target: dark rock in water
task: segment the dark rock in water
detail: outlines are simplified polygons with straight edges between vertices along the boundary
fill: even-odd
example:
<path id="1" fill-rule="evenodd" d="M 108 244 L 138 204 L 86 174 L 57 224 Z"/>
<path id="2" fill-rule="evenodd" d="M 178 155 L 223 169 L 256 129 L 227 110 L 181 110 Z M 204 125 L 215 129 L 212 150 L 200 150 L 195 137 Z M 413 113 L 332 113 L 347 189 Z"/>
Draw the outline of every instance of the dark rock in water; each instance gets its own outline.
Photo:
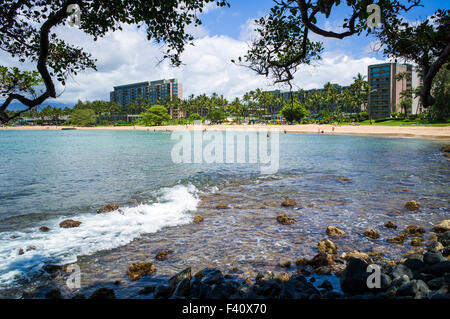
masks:
<path id="1" fill-rule="evenodd" d="M 185 298 L 189 297 L 190 293 L 190 278 L 185 278 L 181 280 L 176 287 L 175 291 L 173 295 L 179 297 L 185 297 Z"/>
<path id="2" fill-rule="evenodd" d="M 221 203 L 221 204 L 216 205 L 216 207 L 214 208 L 224 210 L 226 209 L 230 209 L 230 207 L 226 204 Z"/>
<path id="3" fill-rule="evenodd" d="M 391 285 L 398 288 L 399 287 L 405 284 L 410 282 L 410 280 L 408 276 L 406 275 L 402 275 L 397 277 L 392 281 Z"/>
<path id="4" fill-rule="evenodd" d="M 22 248 L 18 250 L 18 255 L 23 255 L 24 254 L 24 250 Z"/>
<path id="5" fill-rule="evenodd" d="M 291 267 L 291 263 L 292 265 L 291 261 L 287 261 L 285 262 L 281 262 L 280 261 L 279 266 L 283 268 L 287 268 Z"/>
<path id="6" fill-rule="evenodd" d="M 426 264 L 421 260 L 419 259 L 413 258 L 409 258 L 402 264 L 411 270 L 413 278 L 418 278 L 420 274 L 420 273 L 424 272 L 427 268 Z"/>
<path id="7" fill-rule="evenodd" d="M 221 271 L 217 269 L 211 268 L 206 268 L 201 271 L 201 279 L 200 279 L 202 283 L 209 285 L 221 283 L 224 281 L 223 275 Z"/>
<path id="8" fill-rule="evenodd" d="M 206 297 L 208 299 L 227 299 L 230 295 L 227 285 L 223 283 L 219 283 L 211 286 L 211 288 L 207 290 Z"/>
<path id="9" fill-rule="evenodd" d="M 324 253 L 319 253 L 310 260 L 307 264 L 316 269 L 320 267 L 326 266 L 330 266 L 334 264 L 334 258 L 332 255 Z"/>
<path id="10" fill-rule="evenodd" d="M 116 203 L 111 203 L 103 206 L 101 208 L 97 210 L 97 213 L 109 213 L 115 211 L 119 209 L 119 205 Z"/>
<path id="11" fill-rule="evenodd" d="M 286 207 L 291 207 L 296 206 L 297 202 L 293 199 L 288 198 L 284 200 L 281 204 L 281 206 Z"/>
<path id="12" fill-rule="evenodd" d="M 333 286 L 332 285 L 328 280 L 324 280 L 319 286 L 319 288 L 322 288 L 328 291 L 333 290 Z"/>
<path id="13" fill-rule="evenodd" d="M 60 223 L 59 226 L 62 228 L 74 228 L 78 227 L 83 223 L 79 221 L 72 220 L 68 219 L 70 220 L 65 220 Z"/>
<path id="14" fill-rule="evenodd" d="M 429 265 L 433 265 L 438 263 L 441 262 L 446 261 L 446 260 L 440 252 L 428 251 L 430 252 L 426 252 L 424 256 L 424 262 Z"/>
<path id="15" fill-rule="evenodd" d="M 179 283 L 185 279 L 191 280 L 192 277 L 191 272 L 191 268 L 189 267 L 182 271 L 177 274 L 169 279 L 169 288 L 173 291 L 175 290 Z"/>
<path id="16" fill-rule="evenodd" d="M 139 262 L 137 263 L 132 263 L 129 267 L 127 274 L 130 280 L 134 281 L 143 278 L 144 276 L 153 274 L 156 270 L 156 268 L 153 263 L 149 262 Z"/>
<path id="17" fill-rule="evenodd" d="M 433 227 L 433 230 L 437 233 L 444 233 L 448 231 L 450 231 L 450 220 L 445 220 L 443 221 L 437 225 Z M 445 244 L 444 246 L 446 246 Z"/>
<path id="18" fill-rule="evenodd" d="M 446 246 L 443 250 L 442 254 L 444 255 L 442 256 L 448 257 L 450 254 L 450 245 Z"/>
<path id="19" fill-rule="evenodd" d="M 358 294 L 363 293 L 369 290 L 367 283 L 367 279 L 369 275 L 367 271 L 368 265 L 362 259 L 351 258 L 348 263 L 346 269 L 342 273 L 340 279 L 340 283 L 342 291 L 346 293 L 354 294 Z"/>
<path id="20" fill-rule="evenodd" d="M 430 289 L 434 290 L 438 290 L 442 287 L 448 285 L 443 277 L 438 277 L 440 278 L 435 278 L 431 280 L 428 281 L 427 284 L 428 285 Z"/>
<path id="21" fill-rule="evenodd" d="M 450 231 L 448 231 L 438 234 L 437 238 L 438 242 L 439 242 L 445 247 L 450 245 Z"/>
<path id="22" fill-rule="evenodd" d="M 162 286 L 157 286 L 154 291 L 154 296 L 157 300 L 159 298 L 163 298 L 165 299 L 170 297 L 172 291 L 168 286 L 160 285 Z"/>
<path id="23" fill-rule="evenodd" d="M 190 286 L 190 294 L 191 298 L 201 299 L 205 298 L 211 288 L 211 287 L 201 282 L 201 280 L 197 278 L 193 278 L 191 281 Z"/>
<path id="24" fill-rule="evenodd" d="M 408 235 L 406 233 L 402 232 L 399 235 L 392 238 L 387 238 L 386 241 L 390 243 L 397 244 L 401 245 L 402 244 L 408 239 Z"/>
<path id="25" fill-rule="evenodd" d="M 415 211 L 419 210 L 420 206 L 416 201 L 410 201 L 405 204 L 405 208 L 409 210 L 410 211 Z"/>
<path id="26" fill-rule="evenodd" d="M 285 214 L 281 214 L 277 216 L 277 221 L 282 224 L 285 225 L 290 225 L 294 223 L 295 221 L 295 219 L 290 217 Z"/>
<path id="27" fill-rule="evenodd" d="M 79 299 L 77 300 L 82 300 L 86 299 L 86 296 L 83 294 L 77 294 L 73 296 L 72 299 L 76 300 Z"/>
<path id="28" fill-rule="evenodd" d="M 155 258 L 160 261 L 162 261 L 167 260 L 169 255 L 172 251 L 168 250 L 170 251 L 166 251 L 162 250 L 164 251 L 160 251 L 156 254 Z"/>
<path id="29" fill-rule="evenodd" d="M 338 227 L 336 226 L 328 226 L 326 230 L 327 235 L 331 237 L 341 237 L 346 235 L 346 233 Z"/>
<path id="30" fill-rule="evenodd" d="M 196 216 L 193 218 L 193 222 L 196 223 L 200 223 L 204 221 L 204 218 L 201 216 Z"/>
<path id="31" fill-rule="evenodd" d="M 430 291 L 430 290 L 426 284 L 421 280 L 412 280 L 412 281 L 403 285 L 397 289 L 396 295 L 399 296 L 410 296 L 414 298 L 419 299 L 426 297 Z"/>
<path id="32" fill-rule="evenodd" d="M 414 237 L 411 241 L 411 246 L 415 247 L 419 247 L 423 245 L 424 239 L 420 237 Z"/>
<path id="33" fill-rule="evenodd" d="M 42 232 L 49 232 L 50 230 L 50 228 L 46 226 L 42 226 L 38 229 Z"/>
<path id="34" fill-rule="evenodd" d="M 363 232 L 363 234 L 367 237 L 374 240 L 379 238 L 380 236 L 378 232 L 373 229 L 369 229 Z"/>
<path id="35" fill-rule="evenodd" d="M 62 267 L 59 265 L 45 265 L 43 268 L 43 270 L 50 274 L 55 274 L 57 272 L 62 270 Z"/>
<path id="36" fill-rule="evenodd" d="M 425 233 L 426 232 L 424 228 L 420 226 L 412 225 L 408 226 L 407 226 L 405 230 L 406 232 L 407 233 L 414 236 L 419 236 Z"/>
<path id="37" fill-rule="evenodd" d="M 89 298 L 89 299 L 96 300 L 110 299 L 114 299 L 116 298 L 115 293 L 113 289 L 105 288 L 101 288 L 96 290 L 95 290 Z"/>
<path id="38" fill-rule="evenodd" d="M 62 295 L 59 289 L 58 288 L 54 288 L 46 293 L 45 296 L 48 299 L 62 299 Z"/>
<path id="39" fill-rule="evenodd" d="M 148 295 L 154 292 L 155 288 L 154 286 L 147 286 L 145 287 L 138 292 L 139 295 Z"/>
<path id="40" fill-rule="evenodd" d="M 443 275 L 446 273 L 450 273 L 450 260 L 446 260 L 448 261 L 444 261 L 434 264 L 431 268 L 432 273 L 439 275 Z"/>
<path id="41" fill-rule="evenodd" d="M 405 276 L 411 279 L 413 278 L 413 274 L 411 270 L 403 264 L 400 264 L 396 266 L 395 265 L 394 269 L 391 274 L 391 277 L 395 279 L 400 277 Z"/>
<path id="42" fill-rule="evenodd" d="M 317 246 L 317 251 L 318 249 L 319 253 L 326 253 L 334 255 L 337 254 L 338 247 L 337 246 L 337 245 L 328 239 L 324 239 L 319 242 Z"/>
<path id="43" fill-rule="evenodd" d="M 255 279 L 256 283 L 259 283 L 263 281 L 266 281 L 274 279 L 275 276 L 274 276 L 273 272 L 269 271 L 264 271 L 266 272 L 259 272 L 256 277 Z"/>
<path id="44" fill-rule="evenodd" d="M 27 252 L 36 250 L 36 247 L 34 246 L 28 246 L 26 249 Z"/>
<path id="45" fill-rule="evenodd" d="M 445 146 L 440 149 L 441 152 L 448 152 L 446 153 L 450 152 L 450 144 L 449 146 Z"/>
<path id="46" fill-rule="evenodd" d="M 389 221 L 387 222 L 386 222 L 384 226 L 387 228 L 393 229 L 397 229 L 397 224 L 396 226 L 393 222 Z"/>

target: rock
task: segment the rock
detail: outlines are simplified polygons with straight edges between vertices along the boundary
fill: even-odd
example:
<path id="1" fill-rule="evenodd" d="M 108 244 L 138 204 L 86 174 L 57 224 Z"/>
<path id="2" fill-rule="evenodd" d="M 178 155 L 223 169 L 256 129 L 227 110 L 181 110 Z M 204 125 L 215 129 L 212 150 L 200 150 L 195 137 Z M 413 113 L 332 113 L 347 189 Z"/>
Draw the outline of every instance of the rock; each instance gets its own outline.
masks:
<path id="1" fill-rule="evenodd" d="M 338 246 L 328 239 L 324 239 L 319 242 L 317 246 L 317 250 L 321 253 L 325 253 L 332 254 L 332 255 L 337 254 Z"/>
<path id="2" fill-rule="evenodd" d="M 342 273 L 340 279 L 340 285 L 343 292 L 351 294 L 358 294 L 363 293 L 369 290 L 367 283 L 367 279 L 369 275 L 367 271 L 368 265 L 362 259 L 351 258 L 348 263 L 346 269 Z"/>
<path id="3" fill-rule="evenodd" d="M 450 244 L 450 231 L 447 231 L 443 233 L 439 233 L 437 237 L 438 242 L 439 242 L 444 246 L 449 246 Z"/>
<path id="4" fill-rule="evenodd" d="M 349 260 L 351 258 L 356 258 L 364 260 L 365 262 L 370 264 L 372 261 L 369 255 L 365 253 L 360 252 L 356 250 L 355 251 L 344 253 L 340 256 L 341 258 L 345 260 Z"/>
<path id="5" fill-rule="evenodd" d="M 62 299 L 62 295 L 59 289 L 58 288 L 54 288 L 46 293 L 45 296 L 48 299 Z"/>
<path id="6" fill-rule="evenodd" d="M 85 300 L 86 298 L 87 297 L 83 294 L 77 294 L 73 296 L 72 299 L 77 300 Z"/>
<path id="7" fill-rule="evenodd" d="M 446 153 L 450 152 L 450 144 L 449 146 L 445 146 L 440 149 L 442 153 L 443 152 L 447 152 Z"/>
<path id="8" fill-rule="evenodd" d="M 414 225 L 409 225 L 411 226 L 406 227 L 405 231 L 409 234 L 415 236 L 419 236 L 425 233 L 426 232 L 423 227 L 418 226 Z"/>
<path id="9" fill-rule="evenodd" d="M 423 298 L 428 295 L 430 291 L 427 285 L 421 280 L 412 280 L 411 282 L 407 283 L 406 283 L 398 288 L 396 294 L 398 296 L 410 296 L 414 298 L 419 299 Z"/>
<path id="10" fill-rule="evenodd" d="M 395 267 L 391 274 L 391 277 L 395 279 L 400 278 L 404 276 L 408 277 L 408 279 L 412 279 L 413 278 L 413 274 L 411 270 L 406 266 L 404 264 L 400 264 L 396 266 Z"/>
<path id="11" fill-rule="evenodd" d="M 296 201 L 293 199 L 288 198 L 284 200 L 281 204 L 282 207 L 292 207 L 297 205 Z"/>
<path id="12" fill-rule="evenodd" d="M 315 256 L 309 261 L 307 261 L 307 265 L 308 265 L 315 269 L 322 267 L 330 266 L 334 264 L 334 256 L 326 253 L 320 253 Z"/>
<path id="13" fill-rule="evenodd" d="M 184 279 L 180 281 L 176 287 L 174 294 L 174 296 L 181 297 L 185 297 L 185 298 L 189 297 L 190 293 L 190 278 L 184 278 Z"/>
<path id="14" fill-rule="evenodd" d="M 93 292 L 89 299 L 95 300 L 112 299 L 116 299 L 115 293 L 113 289 L 105 288 L 100 288 Z"/>
<path id="15" fill-rule="evenodd" d="M 162 286 L 157 286 L 154 291 L 154 295 L 155 299 L 162 298 L 166 298 L 170 297 L 172 290 L 168 286 L 160 285 Z"/>
<path id="16" fill-rule="evenodd" d="M 446 273 L 450 273 L 450 260 L 446 260 L 435 264 L 431 267 L 431 271 L 435 274 L 439 275 L 443 275 Z"/>
<path id="17" fill-rule="evenodd" d="M 222 203 L 217 205 L 215 205 L 217 206 L 214 208 L 219 209 L 223 210 L 231 208 L 226 204 Z"/>
<path id="18" fill-rule="evenodd" d="M 62 270 L 62 267 L 59 265 L 45 265 L 43 268 L 43 270 L 50 274 L 54 274 Z"/>
<path id="19" fill-rule="evenodd" d="M 169 289 L 170 287 L 171 291 L 174 291 L 180 282 L 185 279 L 191 280 L 192 278 L 191 272 L 191 268 L 189 267 L 175 275 L 169 279 Z"/>
<path id="20" fill-rule="evenodd" d="M 18 255 L 23 255 L 24 254 L 24 250 L 22 248 L 18 250 Z"/>
<path id="21" fill-rule="evenodd" d="M 444 247 L 440 242 L 432 242 L 428 244 L 427 244 L 426 248 L 428 251 L 435 252 L 441 251 L 445 248 Z"/>
<path id="22" fill-rule="evenodd" d="M 119 209 L 119 205 L 116 203 L 111 203 L 103 206 L 99 209 L 98 208 L 97 213 L 108 213 L 113 212 Z"/>
<path id="23" fill-rule="evenodd" d="M 391 284 L 393 287 L 397 287 L 397 288 L 405 284 L 405 283 L 409 283 L 410 281 L 409 277 L 406 275 L 402 275 L 398 277 L 397 277 L 393 280 Z"/>
<path id="24" fill-rule="evenodd" d="M 430 252 L 425 253 L 424 258 L 424 262 L 429 265 L 433 265 L 438 263 L 441 262 L 446 261 L 446 260 L 441 253 L 437 251 L 438 252 L 432 251 L 428 251 Z"/>
<path id="25" fill-rule="evenodd" d="M 437 225 L 433 227 L 433 230 L 437 233 L 443 233 L 449 231 L 450 231 L 450 220 L 445 220 L 443 221 Z"/>
<path id="26" fill-rule="evenodd" d="M 381 236 L 373 229 L 369 229 L 363 232 L 363 234 L 367 237 L 371 239 L 375 239 L 374 240 L 379 238 Z"/>
<path id="27" fill-rule="evenodd" d="M 416 201 L 410 201 L 405 204 L 405 208 L 409 210 L 410 211 L 415 211 L 419 210 L 420 206 Z"/>
<path id="28" fill-rule="evenodd" d="M 339 178 L 339 182 L 340 181 L 344 183 L 352 182 L 351 181 L 351 179 L 347 178 Z"/>
<path id="29" fill-rule="evenodd" d="M 331 237 L 341 237 L 345 235 L 346 233 L 342 230 L 339 228 L 335 226 L 328 226 L 326 230 L 327 235 Z"/>
<path id="30" fill-rule="evenodd" d="M 65 220 L 60 223 L 59 226 L 62 228 L 74 228 L 78 227 L 83 223 L 79 221 L 72 220 L 68 219 L 70 220 Z"/>
<path id="31" fill-rule="evenodd" d="M 393 222 L 389 221 L 387 222 L 386 222 L 384 226 L 387 228 L 393 229 L 397 229 L 397 224 L 396 226 Z"/>
<path id="32" fill-rule="evenodd" d="M 282 282 L 288 281 L 290 278 L 289 274 L 288 274 L 285 272 L 282 273 L 275 276 L 277 277 L 274 277 L 278 279 Z"/>
<path id="33" fill-rule="evenodd" d="M 266 281 L 274 279 L 275 276 L 274 276 L 273 272 L 269 271 L 264 271 L 266 272 L 259 272 L 256 277 L 255 279 L 256 283 L 259 283 L 263 281 Z"/>
<path id="34" fill-rule="evenodd" d="M 139 262 L 137 263 L 132 263 L 129 267 L 127 274 L 130 280 L 134 281 L 143 278 L 144 276 L 153 274 L 156 270 L 156 268 L 153 263 L 149 262 Z"/>
<path id="35" fill-rule="evenodd" d="M 408 235 L 405 233 L 401 232 L 398 236 L 391 238 L 386 239 L 387 242 L 395 244 L 402 244 L 408 239 Z"/>
<path id="36" fill-rule="evenodd" d="M 402 265 L 406 267 L 411 270 L 412 277 L 409 278 L 419 278 L 421 273 L 422 273 L 426 270 L 427 266 L 426 265 L 422 260 L 414 258 L 409 257 Z"/>
<path id="37" fill-rule="evenodd" d="M 411 241 L 411 246 L 418 247 L 422 246 L 424 239 L 420 237 L 414 237 Z"/>
<path id="38" fill-rule="evenodd" d="M 156 287 L 151 286 L 147 286 L 145 287 L 138 292 L 139 295 L 148 295 L 154 292 L 154 291 Z"/>
<path id="39" fill-rule="evenodd" d="M 290 225 L 294 223 L 295 221 L 295 219 L 287 216 L 286 214 L 281 214 L 277 217 L 277 221 L 282 224 L 285 225 Z"/>
<path id="40" fill-rule="evenodd" d="M 28 246 L 26 249 L 27 253 L 28 251 L 32 251 L 36 250 L 36 247 L 34 246 Z"/>
<path id="41" fill-rule="evenodd" d="M 432 290 L 438 290 L 443 287 L 446 286 L 446 281 L 441 277 L 437 278 L 435 278 L 428 281 L 427 283 L 428 287 Z"/>
<path id="42" fill-rule="evenodd" d="M 322 288 L 328 291 L 329 291 L 333 290 L 333 286 L 332 285 L 328 280 L 325 280 L 317 287 Z"/>
<path id="43" fill-rule="evenodd" d="M 450 158 L 450 153 L 444 153 L 443 156 L 447 158 Z"/>
<path id="44" fill-rule="evenodd" d="M 162 261 L 167 260 L 169 255 L 172 252 L 170 251 L 166 251 L 162 250 L 164 251 L 160 251 L 156 254 L 155 258 L 160 261 Z"/>
<path id="45" fill-rule="evenodd" d="M 193 222 L 196 223 L 202 223 L 204 220 L 205 219 L 201 216 L 196 216 L 193 218 Z"/>
<path id="46" fill-rule="evenodd" d="M 284 262 L 280 262 L 279 265 L 280 267 L 285 268 L 289 268 L 291 265 L 291 261 L 288 261 Z"/>
<path id="47" fill-rule="evenodd" d="M 216 284 L 221 283 L 224 281 L 223 275 L 221 271 L 217 269 L 211 268 L 207 268 L 201 271 L 201 282 L 208 285 Z"/>
<path id="48" fill-rule="evenodd" d="M 46 226 L 42 226 L 38 229 L 42 232 L 49 232 L 50 230 L 50 228 Z"/>

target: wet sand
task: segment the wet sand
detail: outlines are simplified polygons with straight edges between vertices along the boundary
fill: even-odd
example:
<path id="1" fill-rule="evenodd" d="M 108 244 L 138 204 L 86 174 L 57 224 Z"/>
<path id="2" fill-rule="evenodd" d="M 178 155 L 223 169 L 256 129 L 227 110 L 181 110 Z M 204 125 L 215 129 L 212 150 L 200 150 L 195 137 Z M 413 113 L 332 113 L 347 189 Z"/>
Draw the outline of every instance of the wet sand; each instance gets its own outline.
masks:
<path id="1" fill-rule="evenodd" d="M 166 131 L 184 130 L 205 129 L 208 131 L 223 130 L 245 131 L 250 130 L 269 130 L 290 133 L 317 134 L 333 134 L 378 136 L 395 137 L 423 138 L 446 139 L 450 139 L 450 126 L 442 127 L 435 127 L 417 126 L 413 127 L 391 126 L 351 126 L 315 125 L 310 125 L 218 125 L 207 125 L 199 126 L 189 125 L 169 126 L 149 127 L 145 126 L 101 127 L 76 127 L 76 130 L 115 130 Z M 58 130 L 72 128 L 65 126 L 30 126 L 26 127 L 1 127 L 0 130 Z"/>

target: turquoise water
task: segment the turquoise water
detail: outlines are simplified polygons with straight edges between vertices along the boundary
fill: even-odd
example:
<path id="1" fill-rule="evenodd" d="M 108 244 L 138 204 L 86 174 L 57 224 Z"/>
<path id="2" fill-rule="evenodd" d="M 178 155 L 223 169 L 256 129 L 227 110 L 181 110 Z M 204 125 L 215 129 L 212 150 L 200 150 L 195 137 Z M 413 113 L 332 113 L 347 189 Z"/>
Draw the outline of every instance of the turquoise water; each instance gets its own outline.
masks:
<path id="1" fill-rule="evenodd" d="M 128 131 L 0 131 L 2 163 L 0 170 L 0 289 L 20 288 L 37 282 L 43 265 L 79 262 L 91 288 L 98 282 L 126 279 L 126 268 L 130 262 L 152 257 L 154 252 L 164 248 L 174 250 L 173 258 L 157 267 L 161 275 L 169 275 L 187 265 L 200 268 L 212 265 L 226 269 L 237 266 L 251 273 L 266 268 L 276 267 L 279 261 L 314 255 L 316 242 L 325 237 L 324 230 L 328 225 L 338 225 L 350 235 L 336 241 L 343 250 L 358 249 L 366 252 L 379 247 L 393 259 L 411 248 L 392 246 L 382 240 L 375 242 L 367 240 L 359 233 L 369 227 L 377 229 L 384 238 L 397 234 L 382 227 L 385 221 L 392 220 L 401 228 L 410 224 L 420 224 L 427 228 L 449 216 L 450 175 L 448 161 L 438 150 L 445 142 L 432 140 L 320 135 L 280 134 L 280 169 L 273 175 L 262 175 L 257 164 L 174 164 L 171 159 L 171 151 L 175 143 L 168 132 Z M 422 205 L 419 211 L 392 216 L 392 210 L 402 209 L 407 200 L 416 200 Z M 98 208 L 109 202 L 118 202 L 124 211 L 105 215 L 95 214 Z M 274 220 L 279 212 L 286 212 L 296 218 L 296 224 L 288 227 L 280 225 Z M 68 218 L 83 221 L 77 229 L 59 229 L 59 222 Z M 302 206 L 291 210 L 278 205 L 285 197 L 295 198 Z M 205 223 L 200 226 L 190 223 L 194 215 L 204 215 Z M 213 208 L 219 203 L 226 203 L 232 208 L 221 212 Z M 19 256 L 18 251 L 30 246 L 35 248 Z M 48 233 L 39 232 L 39 226 L 51 227 Z"/>

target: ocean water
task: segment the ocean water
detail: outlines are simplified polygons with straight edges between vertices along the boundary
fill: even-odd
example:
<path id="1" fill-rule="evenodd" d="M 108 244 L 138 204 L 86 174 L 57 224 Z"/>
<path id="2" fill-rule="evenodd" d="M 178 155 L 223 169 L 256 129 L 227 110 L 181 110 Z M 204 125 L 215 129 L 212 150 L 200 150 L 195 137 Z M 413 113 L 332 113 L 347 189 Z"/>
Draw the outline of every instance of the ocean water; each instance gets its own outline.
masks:
<path id="1" fill-rule="evenodd" d="M 63 286 L 63 278 L 49 278 L 43 270 L 44 265 L 76 263 L 82 268 L 84 292 L 119 280 L 123 282 L 120 297 L 137 297 L 137 284 L 127 281 L 126 272 L 129 262 L 151 260 L 157 265 L 157 275 L 142 281 L 142 285 L 172 275 L 188 266 L 199 269 L 212 265 L 226 271 L 237 267 L 249 276 L 261 270 L 276 268 L 279 262 L 314 255 L 317 242 L 326 237 L 325 230 L 328 225 L 337 225 L 349 234 L 343 238 L 334 240 L 342 252 L 358 249 L 362 251 L 381 250 L 390 258 L 397 258 L 413 247 L 388 244 L 384 239 L 394 236 L 410 224 L 420 225 L 428 229 L 449 216 L 450 171 L 449 161 L 438 151 L 446 142 L 433 140 L 324 135 L 280 134 L 279 170 L 270 176 L 262 174 L 259 166 L 254 164 L 177 164 L 172 161 L 171 152 L 175 144 L 170 132 L 136 131 L 0 131 L 2 162 L 0 169 L 0 296 L 20 297 L 24 289 Z M 109 202 L 118 202 L 122 210 L 107 214 L 97 214 L 96 209 Z M 295 225 L 285 226 L 276 223 L 278 213 L 286 213 L 296 219 Z M 367 240 L 360 232 L 373 227 L 383 236 L 377 241 Z M 154 255 L 162 248 L 174 251 L 167 262 L 154 261 Z M 83 222 L 79 228 L 63 229 L 57 225 L 68 218 Z M 407 200 L 417 200 L 422 208 L 416 212 L 407 212 L 403 207 Z M 295 208 L 284 208 L 279 205 L 287 197 L 296 199 L 300 206 Z M 388 219 L 400 226 L 397 231 L 383 228 Z M 193 224 L 191 218 L 199 214 L 206 219 L 202 224 Z M 226 203 L 231 209 L 222 210 L 214 209 L 218 203 Z M 39 231 L 40 226 L 48 226 L 51 230 L 45 234 Z M 396 210 L 403 210 L 402 214 L 391 214 Z"/>

